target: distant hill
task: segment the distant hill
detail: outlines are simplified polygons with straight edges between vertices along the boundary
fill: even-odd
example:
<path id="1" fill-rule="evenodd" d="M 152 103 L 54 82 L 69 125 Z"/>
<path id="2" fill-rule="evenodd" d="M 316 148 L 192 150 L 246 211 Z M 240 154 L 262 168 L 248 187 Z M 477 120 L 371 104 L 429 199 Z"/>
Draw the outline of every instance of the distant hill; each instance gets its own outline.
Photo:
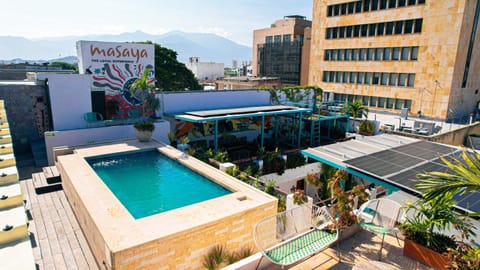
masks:
<path id="1" fill-rule="evenodd" d="M 200 61 L 205 62 L 216 62 L 223 63 L 227 66 L 231 66 L 232 60 L 243 61 L 250 61 L 252 56 L 252 51 L 251 47 L 238 44 L 230 40 L 214 34 L 206 33 L 188 33 L 177 31 L 170 32 L 162 35 L 152 35 L 139 31 L 135 32 L 114 35 L 103 35 L 73 36 L 37 39 L 27 39 L 22 37 L 4 36 L 0 36 L 0 63 L 8 63 L 14 58 L 16 62 L 24 60 L 29 62 L 62 61 L 72 63 L 76 57 L 76 49 L 75 45 L 77 40 L 90 40 L 120 42 L 143 41 L 152 41 L 178 52 L 178 59 L 182 62 L 187 62 L 189 57 L 200 57 Z"/>

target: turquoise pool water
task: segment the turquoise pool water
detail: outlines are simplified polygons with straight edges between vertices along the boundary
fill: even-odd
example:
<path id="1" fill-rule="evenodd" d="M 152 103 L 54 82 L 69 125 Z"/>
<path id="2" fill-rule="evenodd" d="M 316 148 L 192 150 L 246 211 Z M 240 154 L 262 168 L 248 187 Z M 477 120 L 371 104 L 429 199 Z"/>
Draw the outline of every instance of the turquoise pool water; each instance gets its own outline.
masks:
<path id="1" fill-rule="evenodd" d="M 87 159 L 87 161 L 112 192 L 127 209 L 134 218 L 137 219 L 215 198 L 232 193 L 230 191 L 184 166 L 177 162 L 156 151 L 143 152 L 107 157 Z"/>

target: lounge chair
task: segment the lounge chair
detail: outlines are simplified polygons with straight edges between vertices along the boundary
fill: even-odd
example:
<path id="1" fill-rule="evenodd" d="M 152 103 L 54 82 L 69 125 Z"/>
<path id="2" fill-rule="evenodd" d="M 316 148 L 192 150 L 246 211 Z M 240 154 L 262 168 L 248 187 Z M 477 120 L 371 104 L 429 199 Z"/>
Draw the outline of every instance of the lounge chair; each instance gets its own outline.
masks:
<path id="1" fill-rule="evenodd" d="M 96 127 L 101 126 L 104 124 L 103 120 L 104 120 L 102 115 L 96 112 L 88 112 L 84 114 L 83 117 L 87 124 L 87 127 Z"/>
<path id="2" fill-rule="evenodd" d="M 338 231 L 334 226 L 335 223 L 333 218 L 326 207 L 309 206 L 305 205 L 285 211 L 276 215 L 265 218 L 255 225 L 254 232 L 254 239 L 257 246 L 262 254 L 262 258 L 257 265 L 257 269 L 260 264 L 263 257 L 282 267 L 296 263 L 316 254 L 321 251 L 329 247 L 338 240 Z"/>

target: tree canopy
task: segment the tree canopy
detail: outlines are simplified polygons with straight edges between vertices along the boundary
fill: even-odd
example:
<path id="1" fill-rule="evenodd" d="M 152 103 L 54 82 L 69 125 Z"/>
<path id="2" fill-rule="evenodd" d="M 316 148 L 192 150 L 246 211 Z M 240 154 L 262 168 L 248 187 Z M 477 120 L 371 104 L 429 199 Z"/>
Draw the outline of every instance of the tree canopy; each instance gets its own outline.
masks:
<path id="1" fill-rule="evenodd" d="M 172 91 L 195 90 L 201 90 L 201 87 L 194 75 L 185 65 L 177 60 L 177 52 L 173 50 L 163 47 L 159 44 L 149 41 L 145 42 L 138 42 L 142 44 L 153 44 L 155 52 L 155 77 L 156 81 L 155 86 L 162 91 Z"/>

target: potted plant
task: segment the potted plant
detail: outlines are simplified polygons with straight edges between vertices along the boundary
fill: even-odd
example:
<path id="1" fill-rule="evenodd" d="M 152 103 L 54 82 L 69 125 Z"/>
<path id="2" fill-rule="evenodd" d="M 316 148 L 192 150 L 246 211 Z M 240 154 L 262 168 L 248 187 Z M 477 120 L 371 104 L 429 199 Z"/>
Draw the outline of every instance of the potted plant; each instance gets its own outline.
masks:
<path id="1" fill-rule="evenodd" d="M 368 196 L 365 190 L 365 185 L 355 185 L 350 192 L 345 191 L 345 185 L 348 175 L 346 171 L 338 169 L 328 181 L 328 187 L 331 189 L 330 194 L 331 192 L 332 215 L 337 217 L 335 227 L 340 230 L 340 239 L 346 239 L 360 230 L 357 217 L 353 211 L 354 207 L 355 197 L 361 200 L 366 200 Z"/>
<path id="2" fill-rule="evenodd" d="M 134 126 L 136 130 L 138 140 L 144 142 L 150 140 L 154 127 L 153 122 L 146 120 L 146 108 L 153 106 L 158 106 L 159 103 L 153 101 L 152 99 L 157 99 L 150 95 L 154 93 L 153 88 L 155 84 L 150 81 L 149 76 L 151 69 L 147 67 L 143 72 L 141 78 L 137 79 L 131 86 L 129 90 L 132 96 L 140 98 L 141 109 L 141 115 L 144 120 L 135 124 Z M 141 134 L 141 138 L 140 139 L 139 134 Z"/>
<path id="3" fill-rule="evenodd" d="M 174 147 L 177 147 L 177 141 L 175 135 L 175 133 L 171 132 L 170 131 L 167 135 L 169 140 L 170 145 Z"/>
<path id="4" fill-rule="evenodd" d="M 146 142 L 150 141 L 152 136 L 152 132 L 154 131 L 155 127 L 153 123 L 149 121 L 141 121 L 143 122 L 138 122 L 134 124 L 134 129 L 135 127 L 137 139 L 141 142 Z"/>
<path id="5" fill-rule="evenodd" d="M 467 237 L 472 234 L 472 225 L 454 212 L 453 207 L 456 203 L 453 199 L 453 192 L 445 195 L 432 198 L 427 200 L 423 197 L 414 203 L 408 203 L 406 208 L 407 214 L 406 222 L 398 226 L 405 237 L 403 254 L 436 269 L 445 269 L 448 262 L 446 255 L 449 248 L 455 249 L 457 244 L 453 238 L 440 233 L 452 226 L 461 231 L 463 236 Z M 412 217 L 407 215 L 413 211 Z"/>
<path id="6" fill-rule="evenodd" d="M 359 134 L 369 136 L 373 135 L 375 130 L 375 126 L 374 122 L 367 120 L 365 120 L 361 122 L 359 126 Z"/>
<path id="7" fill-rule="evenodd" d="M 305 190 L 297 189 L 293 194 L 293 202 L 294 204 L 299 206 L 303 204 L 308 202 L 308 198 L 304 191 Z"/>

